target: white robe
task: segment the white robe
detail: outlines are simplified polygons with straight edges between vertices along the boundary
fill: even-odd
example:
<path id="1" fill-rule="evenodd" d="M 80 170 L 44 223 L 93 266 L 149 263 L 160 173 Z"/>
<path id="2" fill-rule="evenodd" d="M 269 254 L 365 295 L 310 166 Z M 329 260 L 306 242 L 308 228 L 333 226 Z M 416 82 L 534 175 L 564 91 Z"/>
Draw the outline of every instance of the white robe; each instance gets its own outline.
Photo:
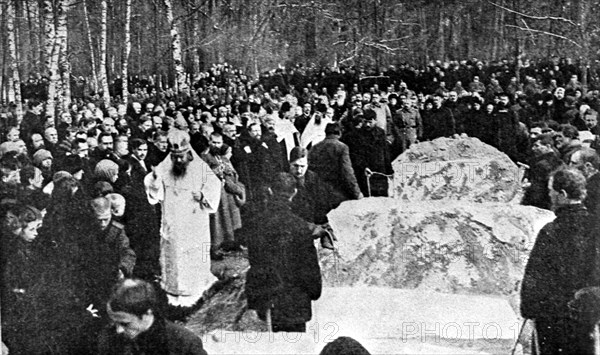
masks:
<path id="1" fill-rule="evenodd" d="M 292 122 L 286 119 L 277 118 L 275 126 L 275 133 L 277 136 L 277 142 L 285 141 L 287 157 L 289 158 L 291 151 L 294 148 L 296 144 L 294 139 L 294 135 L 298 133 L 298 131 Z"/>
<path id="2" fill-rule="evenodd" d="M 151 204 L 162 203 L 162 211 L 160 259 L 162 275 L 161 286 L 168 293 L 169 303 L 178 306 L 192 306 L 200 299 L 204 291 L 212 285 L 216 278 L 211 272 L 210 248 L 211 244 L 209 221 L 209 214 L 215 212 L 219 205 L 222 182 L 202 159 L 192 150 L 193 160 L 189 162 L 185 175 L 177 178 L 172 172 L 173 165 L 170 154 L 156 167 L 156 180 L 151 172 L 144 179 L 148 200 Z M 192 194 L 193 191 L 202 193 L 207 206 L 195 200 Z"/>
<path id="3" fill-rule="evenodd" d="M 301 137 L 300 142 L 300 147 L 307 148 L 311 144 L 313 146 L 320 142 L 324 140 L 326 136 L 325 131 L 327 124 L 333 122 L 327 116 L 323 116 L 319 125 L 315 121 L 315 115 L 313 115 L 307 124 Z"/>

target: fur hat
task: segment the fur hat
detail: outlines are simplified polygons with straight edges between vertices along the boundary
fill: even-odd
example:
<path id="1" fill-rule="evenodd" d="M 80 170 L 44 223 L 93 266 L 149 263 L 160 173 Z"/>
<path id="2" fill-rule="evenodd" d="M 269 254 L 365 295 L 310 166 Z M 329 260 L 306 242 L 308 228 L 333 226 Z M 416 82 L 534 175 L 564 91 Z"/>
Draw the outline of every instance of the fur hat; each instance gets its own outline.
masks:
<path id="1" fill-rule="evenodd" d="M 38 149 L 33 155 L 33 162 L 35 166 L 41 166 L 42 162 L 48 159 L 53 159 L 51 152 L 45 149 Z"/>

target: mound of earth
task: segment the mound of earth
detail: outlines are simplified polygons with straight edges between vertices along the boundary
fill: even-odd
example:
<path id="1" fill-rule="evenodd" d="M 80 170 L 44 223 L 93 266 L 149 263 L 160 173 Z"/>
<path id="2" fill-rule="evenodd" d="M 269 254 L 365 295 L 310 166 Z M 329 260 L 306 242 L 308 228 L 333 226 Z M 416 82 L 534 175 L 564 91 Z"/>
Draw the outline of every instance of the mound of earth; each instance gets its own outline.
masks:
<path id="1" fill-rule="evenodd" d="M 388 198 L 369 198 L 355 201 L 347 201 L 328 214 L 329 221 L 339 239 L 337 252 L 322 256 L 322 272 L 328 286 L 375 286 L 395 288 L 429 290 L 448 293 L 510 295 L 516 291 L 523 275 L 525 264 L 538 232 L 547 223 L 553 220 L 554 216 L 552 212 L 533 207 L 500 203 L 478 203 L 439 201 L 426 201 L 408 204 L 404 201 Z"/>
<path id="2" fill-rule="evenodd" d="M 394 177 L 390 195 L 397 199 L 415 202 L 426 200 L 459 200 L 479 202 L 508 202 L 516 198 L 520 190 L 522 171 L 506 155 L 495 148 L 482 142 L 476 138 L 463 138 L 459 139 L 439 138 L 432 141 L 423 142 L 413 145 L 393 162 Z"/>
<path id="3" fill-rule="evenodd" d="M 324 286 L 321 298 L 313 304 L 313 318 L 307 326 L 307 333 L 274 334 L 267 332 L 266 324 L 247 308 L 244 289 L 247 264 L 241 263 L 238 271 L 225 270 L 229 277 L 215 285 L 208 293 L 200 310 L 189 319 L 186 325 L 204 338 L 207 351 L 218 354 L 299 353 L 316 354 L 329 342 L 340 336 L 352 336 L 373 353 L 436 353 L 440 354 L 509 353 L 519 333 L 521 322 L 514 309 L 518 307 L 518 288 L 530 250 L 541 227 L 555 218 L 552 212 L 531 207 L 498 203 L 431 201 L 413 204 L 390 198 L 369 198 L 345 202 L 327 216 L 338 239 L 336 252 L 319 249 Z"/>

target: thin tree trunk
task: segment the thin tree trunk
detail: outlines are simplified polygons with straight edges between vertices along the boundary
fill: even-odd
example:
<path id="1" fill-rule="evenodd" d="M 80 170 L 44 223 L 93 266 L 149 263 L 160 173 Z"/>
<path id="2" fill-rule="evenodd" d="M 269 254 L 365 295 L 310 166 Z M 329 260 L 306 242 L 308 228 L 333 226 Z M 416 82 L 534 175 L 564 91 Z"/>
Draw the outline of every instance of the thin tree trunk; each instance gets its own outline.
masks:
<path id="1" fill-rule="evenodd" d="M 441 8 L 439 11 L 439 16 L 438 35 L 440 43 L 439 48 L 439 53 L 438 58 L 439 56 L 440 60 L 444 61 L 446 56 L 445 47 L 445 32 L 444 28 L 445 24 L 444 12 Z"/>
<path id="2" fill-rule="evenodd" d="M 128 65 L 129 57 L 131 49 L 131 35 L 130 31 L 131 21 L 131 0 L 126 0 L 125 5 L 125 29 L 124 27 L 125 41 L 123 50 L 122 61 L 122 78 L 123 102 L 127 103 L 128 99 Z"/>
<path id="3" fill-rule="evenodd" d="M 4 102 L 8 101 L 6 95 L 7 94 L 5 85 L 6 81 L 7 54 L 8 50 L 6 50 L 7 45 L 5 42 L 6 36 L 2 36 L 0 39 L 0 53 L 2 53 L 2 56 L 0 64 L 2 69 L 1 68 L 0 83 L 0 100 L 4 101 Z M 5 28 L 5 24 L 6 20 L 4 5 L 0 3 L 0 28 Z"/>
<path id="4" fill-rule="evenodd" d="M 7 79 L 7 101 L 9 102 L 13 102 L 15 101 L 15 97 L 14 82 L 12 75 L 9 75 Z"/>
<path id="5" fill-rule="evenodd" d="M 14 0 L 9 0 L 7 3 L 6 13 L 7 21 L 8 48 L 10 63 L 12 83 L 14 92 L 14 101 L 16 105 L 16 115 L 17 121 L 20 125 L 23 115 L 22 100 L 20 86 L 20 78 L 18 69 L 16 51 L 17 53 L 16 45 L 16 41 L 14 25 L 15 13 Z"/>
<path id="6" fill-rule="evenodd" d="M 17 62 L 22 64 L 18 66 L 23 66 L 22 53 L 27 53 L 24 51 L 22 51 L 22 47 L 23 47 L 21 43 L 23 39 L 19 32 L 21 32 L 19 14 L 19 7 L 20 3 L 16 1 L 13 5 L 13 15 L 14 13 L 13 22 L 13 29 L 15 37 L 16 56 Z M 22 8 L 22 3 L 21 6 Z"/>
<path id="7" fill-rule="evenodd" d="M 422 66 L 426 66 L 429 61 L 429 50 L 427 32 L 427 21 L 425 9 L 422 6 L 419 11 L 420 19 L 420 39 L 419 44 L 420 42 L 422 46 L 423 60 Z"/>
<path id="8" fill-rule="evenodd" d="M 31 46 L 29 51 L 31 63 L 31 67 L 37 70 L 39 66 L 38 58 L 36 54 L 38 51 L 39 44 L 38 37 L 38 29 L 37 24 L 34 23 L 34 19 L 37 20 L 38 18 L 37 13 L 34 12 L 36 7 L 36 2 L 27 1 L 25 4 L 27 20 L 28 25 L 29 39 Z"/>
<path id="9" fill-rule="evenodd" d="M 46 104 L 46 118 L 48 124 L 54 124 L 56 105 L 57 88 L 60 77 L 58 67 L 58 61 L 60 46 L 57 40 L 55 24 L 53 2 L 52 0 L 44 0 L 44 9 L 43 7 L 44 19 L 45 45 L 45 59 L 46 71 L 50 79 L 48 85 L 48 96 Z"/>
<path id="10" fill-rule="evenodd" d="M 495 16 L 494 16 L 492 33 L 493 33 L 492 49 L 491 58 L 495 60 L 498 56 L 497 57 L 498 52 L 498 48 L 499 26 L 500 26 L 499 19 L 500 19 L 499 12 L 503 12 L 505 10 L 500 10 L 496 8 L 495 8 L 494 12 Z"/>
<path id="11" fill-rule="evenodd" d="M 199 26 L 199 14 L 200 13 L 196 12 L 193 19 L 192 24 L 192 42 L 193 48 L 191 52 L 192 58 L 192 72 L 195 74 L 201 71 L 200 64 L 200 56 L 199 51 L 200 51 L 198 39 L 200 35 Z M 199 1 L 195 1 L 195 6 L 200 6 Z"/>
<path id="12" fill-rule="evenodd" d="M 590 61 L 591 53 L 590 49 L 591 47 L 591 39 L 590 34 L 587 28 L 588 24 L 590 7 L 589 0 L 579 0 L 579 37 L 581 40 L 581 44 L 582 46 L 580 58 L 582 59 L 580 64 L 581 76 L 581 81 L 583 88 L 582 94 L 584 95 L 587 93 L 588 79 L 588 69 Z"/>
<path id="13" fill-rule="evenodd" d="M 378 1 L 376 0 L 374 1 L 373 2 L 373 33 L 375 36 L 374 40 L 376 42 L 381 39 L 379 36 L 379 31 L 378 16 L 379 18 L 378 9 Z M 380 54 L 379 49 L 375 48 L 372 48 L 372 53 L 373 57 L 375 60 L 375 68 L 376 72 L 379 72 L 380 58 Z"/>
<path id="14" fill-rule="evenodd" d="M 159 16 L 160 8 L 157 2 L 154 2 L 155 6 L 154 12 L 154 68 L 153 72 L 158 74 L 161 60 L 160 52 L 160 48 L 159 25 Z M 162 87 L 162 82 L 161 85 Z"/>
<path id="15" fill-rule="evenodd" d="M 114 83 L 115 74 L 121 71 L 117 68 L 118 62 L 116 50 L 117 46 L 117 42 L 115 39 L 115 26 L 111 25 L 109 28 L 107 23 L 107 42 L 112 44 L 106 48 L 108 65 L 107 68 L 107 81 L 110 83 L 112 80 Z M 108 22 L 108 18 L 112 19 L 116 18 L 116 14 L 115 7 L 118 6 L 118 2 L 112 1 L 107 1 L 108 9 L 109 11 L 107 19 Z"/>
<path id="16" fill-rule="evenodd" d="M 174 63 L 175 77 L 175 92 L 178 92 L 187 88 L 187 84 L 185 76 L 185 70 L 183 66 L 182 59 L 181 46 L 178 28 L 174 20 L 172 4 L 171 0 L 163 0 L 166 10 L 167 20 L 169 24 L 172 43 L 171 42 L 172 54 Z"/>
<path id="17" fill-rule="evenodd" d="M 107 0 L 101 0 L 100 4 L 101 6 L 101 29 L 100 38 L 99 61 L 99 79 L 101 87 L 102 92 L 102 96 L 105 107 L 110 107 L 110 96 L 108 83 L 107 76 L 106 64 L 107 56 L 107 19 L 108 11 Z"/>
<path id="18" fill-rule="evenodd" d="M 502 52 L 497 55 L 500 56 L 504 56 L 507 43 L 505 36 L 505 11 L 501 11 L 499 20 L 498 25 L 499 34 L 498 37 L 500 39 L 501 47 Z M 501 6 L 505 6 L 504 0 L 500 1 Z M 495 60 L 498 57 L 494 57 Z"/>
<path id="19" fill-rule="evenodd" d="M 518 29 L 515 27 L 513 31 L 515 36 L 514 41 L 515 45 L 514 52 L 516 69 L 515 71 L 515 75 L 517 79 L 517 82 L 521 83 L 520 72 L 521 66 L 520 53 L 521 47 L 520 49 L 519 36 Z M 520 1 L 519 0 L 512 0 L 514 10 L 518 12 L 520 11 L 519 5 Z M 517 17 L 516 13 L 513 13 L 513 26 L 518 26 L 517 25 Z"/>
<path id="20" fill-rule="evenodd" d="M 70 67 L 68 60 L 68 46 L 67 13 L 69 5 L 69 0 L 60 0 L 58 7 L 57 38 L 60 44 L 60 73 L 62 81 L 61 84 L 61 94 L 59 97 L 59 101 L 61 104 L 61 108 L 63 112 L 68 112 L 71 101 L 70 74 L 71 74 Z"/>
<path id="21" fill-rule="evenodd" d="M 454 5 L 457 7 L 455 11 L 452 16 L 451 33 L 450 41 L 451 45 L 450 50 L 450 55 L 455 59 L 460 58 L 459 38 L 462 25 L 462 20 L 463 12 L 458 5 Z"/>
<path id="22" fill-rule="evenodd" d="M 87 8 L 86 0 L 83 0 L 83 5 L 82 3 L 83 8 L 84 20 L 87 36 L 90 53 L 90 58 L 92 74 L 92 88 L 96 93 L 98 89 L 98 82 L 99 84 L 97 73 L 97 69 L 94 52 L 94 48 L 89 21 L 89 18 Z"/>
<path id="23" fill-rule="evenodd" d="M 464 32 L 466 40 L 466 58 L 471 58 L 473 45 L 473 25 L 470 6 L 466 10 L 465 19 L 465 23 L 466 31 Z"/>

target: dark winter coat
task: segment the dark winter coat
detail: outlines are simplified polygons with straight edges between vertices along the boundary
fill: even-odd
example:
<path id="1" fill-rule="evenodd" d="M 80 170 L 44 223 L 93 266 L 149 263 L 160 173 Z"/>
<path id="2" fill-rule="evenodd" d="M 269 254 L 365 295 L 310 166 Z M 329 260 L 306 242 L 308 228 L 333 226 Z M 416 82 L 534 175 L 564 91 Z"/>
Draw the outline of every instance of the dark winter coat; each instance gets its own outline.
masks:
<path id="1" fill-rule="evenodd" d="M 367 180 L 364 169 L 368 168 L 373 171 L 385 174 L 391 174 L 392 170 L 389 152 L 387 147 L 386 136 L 384 130 L 376 126 L 371 129 L 362 128 L 356 131 L 348 145 L 350 150 L 350 156 L 357 181 L 364 195 L 368 195 Z"/>
<path id="2" fill-rule="evenodd" d="M 309 170 L 302 178 L 298 178 L 296 186 L 297 193 L 292 202 L 292 211 L 301 218 L 312 223 L 323 224 L 327 222 L 327 213 L 332 209 L 338 206 L 334 204 L 345 197 L 338 195 L 333 188 L 319 178 L 314 172 Z"/>
<path id="3" fill-rule="evenodd" d="M 550 210 L 552 208 L 548 188 L 548 181 L 551 173 L 563 164 L 562 160 L 553 152 L 549 152 L 538 157 L 534 157 L 530 163 L 530 168 L 528 172 L 528 178 L 531 184 L 525 191 L 522 202 L 523 205 L 528 205 Z"/>
<path id="4" fill-rule="evenodd" d="M 271 180 L 277 171 L 275 163 L 272 160 L 272 156 L 268 146 L 265 142 L 248 136 L 244 136 L 240 138 L 240 148 L 234 151 L 235 160 L 236 164 L 234 166 L 239 175 L 239 179 L 246 187 L 247 197 L 248 201 L 257 202 L 261 202 L 264 198 L 266 193 L 266 189 L 270 184 Z"/>
<path id="5" fill-rule="evenodd" d="M 588 233 L 588 223 L 589 215 L 583 203 L 559 207 L 556 211 L 556 219 L 542 228 L 538 235 L 534 246 L 529 256 L 521 288 L 521 313 L 523 317 L 531 319 L 569 317 L 567 303 L 573 298 L 576 291 L 584 287 L 591 286 L 594 271 L 591 267 L 595 261 L 595 235 Z"/>
<path id="6" fill-rule="evenodd" d="M 345 197 L 345 200 L 358 198 L 361 192 L 356 179 L 354 170 L 351 163 L 348 146 L 342 142 L 334 135 L 330 135 L 320 142 L 311 148 L 308 158 L 309 164 L 309 169 L 315 172 L 321 179 L 335 188 Z"/>
<path id="7" fill-rule="evenodd" d="M 422 116 L 423 120 L 423 140 L 432 140 L 441 137 L 452 137 L 456 132 L 456 123 L 451 110 L 443 106 L 438 109 L 434 108 L 427 114 Z"/>
<path id="8" fill-rule="evenodd" d="M 309 321 L 312 317 L 311 306 L 311 301 L 319 298 L 321 294 L 322 282 L 317 253 L 313 243 L 312 234 L 312 225 L 293 213 L 288 202 L 274 198 L 267 206 L 266 210 L 255 218 L 247 225 L 241 228 L 248 242 L 248 247 L 250 267 L 246 281 L 246 292 L 249 308 L 257 310 L 258 314 L 263 317 L 267 309 L 272 308 L 272 321 L 274 325 L 281 324 L 297 324 Z"/>
<path id="9" fill-rule="evenodd" d="M 573 317 L 568 305 L 569 301 L 573 300 L 576 292 L 581 289 L 595 284 L 597 259 L 596 244 L 596 234 L 590 231 L 588 224 L 589 216 L 583 204 L 574 204 L 560 207 L 555 212 L 557 217 L 554 221 L 546 225 L 539 233 L 528 260 L 521 288 L 521 313 L 524 318 L 535 320 L 538 343 L 542 354 L 553 354 L 562 351 L 568 354 L 579 354 L 587 341 L 585 334 L 581 334 L 583 327 Z"/>
<path id="10" fill-rule="evenodd" d="M 113 327 L 107 328 L 99 335 L 98 344 L 98 355 L 119 355 L 123 354 L 132 355 L 149 355 L 153 354 L 176 355 L 205 355 L 207 354 L 203 347 L 201 338 L 186 328 L 161 318 L 156 318 L 150 329 L 142 333 L 132 341 L 118 335 L 115 331 Z"/>

